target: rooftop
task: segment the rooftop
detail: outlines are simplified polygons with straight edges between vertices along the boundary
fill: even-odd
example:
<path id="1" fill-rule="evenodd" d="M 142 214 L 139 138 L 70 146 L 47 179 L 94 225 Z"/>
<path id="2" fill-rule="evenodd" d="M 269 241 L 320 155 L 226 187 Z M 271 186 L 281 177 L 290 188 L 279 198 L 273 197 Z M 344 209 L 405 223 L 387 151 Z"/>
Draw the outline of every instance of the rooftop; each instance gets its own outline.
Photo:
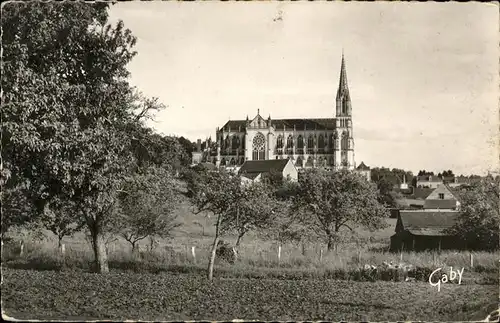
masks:
<path id="1" fill-rule="evenodd" d="M 437 210 L 419 211 L 405 211 L 401 210 L 399 214 L 398 222 L 396 226 L 403 230 L 406 230 L 416 235 L 446 235 L 445 230 L 450 228 L 457 223 L 458 217 L 460 213 L 455 211 L 441 211 Z"/>
<path id="2" fill-rule="evenodd" d="M 289 161 L 288 159 L 277 159 L 273 160 L 269 160 L 249 161 L 245 161 L 241 167 L 239 172 L 248 174 L 253 173 L 264 173 L 273 171 L 282 172 L 285 167 Z"/>

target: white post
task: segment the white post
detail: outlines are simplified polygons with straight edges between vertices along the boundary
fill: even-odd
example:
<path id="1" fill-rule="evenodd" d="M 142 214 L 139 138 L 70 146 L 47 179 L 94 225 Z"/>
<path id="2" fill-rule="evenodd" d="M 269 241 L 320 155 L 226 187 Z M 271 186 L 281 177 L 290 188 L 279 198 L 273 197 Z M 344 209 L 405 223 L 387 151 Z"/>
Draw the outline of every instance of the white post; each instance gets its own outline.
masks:
<path id="1" fill-rule="evenodd" d="M 282 262 L 281 261 L 281 248 L 282 250 L 281 245 L 279 245 L 278 248 L 278 263 Z"/>
<path id="2" fill-rule="evenodd" d="M 195 246 L 192 246 L 191 250 L 192 258 L 193 256 L 193 260 L 196 264 L 196 257 L 195 250 Z"/>
<path id="3" fill-rule="evenodd" d="M 21 240 L 20 247 L 20 256 L 23 256 L 24 250 L 24 242 L 25 241 Z"/>
<path id="4" fill-rule="evenodd" d="M 323 256 L 323 250 L 321 247 L 320 252 L 320 262 L 322 262 Z"/>
<path id="5" fill-rule="evenodd" d="M 62 256 L 64 257 L 65 255 L 65 244 L 61 244 L 60 251 Z"/>
<path id="6" fill-rule="evenodd" d="M 474 254 L 470 253 L 470 266 L 472 269 L 474 265 L 473 264 L 473 255 Z"/>

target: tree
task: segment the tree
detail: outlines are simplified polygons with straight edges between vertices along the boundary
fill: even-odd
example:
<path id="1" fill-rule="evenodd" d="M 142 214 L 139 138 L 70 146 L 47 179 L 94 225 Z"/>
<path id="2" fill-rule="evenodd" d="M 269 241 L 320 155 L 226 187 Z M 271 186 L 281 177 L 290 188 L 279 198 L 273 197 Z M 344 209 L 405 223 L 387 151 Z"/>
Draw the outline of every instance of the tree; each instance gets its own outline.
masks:
<path id="1" fill-rule="evenodd" d="M 211 254 L 208 266 L 208 279 L 212 281 L 213 275 L 213 268 L 215 260 L 217 247 L 222 235 L 231 229 L 229 218 L 233 218 L 237 211 L 237 201 L 239 201 L 242 195 L 241 184 L 241 178 L 238 176 L 234 176 L 224 171 L 219 172 L 210 172 L 204 173 L 201 181 L 197 187 L 193 198 L 193 202 L 196 208 L 196 213 L 209 212 L 215 216 L 215 235 L 211 250 Z"/>
<path id="2" fill-rule="evenodd" d="M 388 212 L 378 201 L 378 192 L 374 184 L 370 183 L 363 177 L 356 173 L 343 170 L 331 173 L 318 169 L 314 169 L 304 173 L 299 180 L 300 184 L 294 209 L 306 211 L 302 219 L 303 223 L 313 231 L 320 233 L 327 243 L 328 250 L 335 249 L 340 229 L 346 227 L 352 231 L 355 226 L 362 226 L 372 229 L 383 228 L 387 223 L 383 220 L 388 216 Z"/>
<path id="3" fill-rule="evenodd" d="M 145 101 L 127 81 L 128 73 L 126 66 L 136 54 L 133 50 L 136 40 L 120 20 L 114 28 L 107 23 L 107 4 L 102 2 L 89 3 L 77 2 L 30 3 L 14 3 L 3 6 L 2 24 L 3 34 L 3 61 L 2 88 L 4 92 L 2 110 L 2 145 L 5 158 L 3 166 L 17 178 L 6 178 L 6 186 L 14 188 L 22 183 L 29 187 L 29 192 L 39 214 L 52 199 L 71 200 L 76 204 L 92 237 L 92 244 L 98 272 L 109 272 L 105 245 L 104 230 L 111 218 L 117 201 L 117 195 L 123 181 L 137 166 L 132 149 L 133 136 L 136 129 L 143 126 L 143 120 L 149 111 L 162 108 L 154 99 Z"/>
<path id="4" fill-rule="evenodd" d="M 39 220 L 44 228 L 52 232 L 58 238 L 58 247 L 61 248 L 62 244 L 62 239 L 66 236 L 70 236 L 82 229 L 85 224 L 81 215 L 75 216 L 74 212 L 79 213 L 80 211 L 72 200 L 61 200 L 58 198 L 54 198 L 48 203 L 47 203 L 42 215 L 40 216 Z"/>
<path id="5" fill-rule="evenodd" d="M 238 247 L 244 235 L 250 231 L 257 230 L 263 230 L 271 227 L 274 222 L 274 217 L 278 215 L 283 205 L 278 202 L 273 193 L 272 187 L 265 183 L 253 182 L 241 187 L 241 194 L 239 199 L 235 201 L 236 205 L 236 212 L 229 213 L 229 217 L 226 218 L 227 226 L 236 230 L 238 237 L 235 246 Z"/>
<path id="6" fill-rule="evenodd" d="M 387 206 L 388 207 L 394 207 L 397 205 L 396 200 L 397 196 L 393 189 L 393 184 L 383 177 L 382 179 L 378 181 L 377 186 L 379 193 L 378 201 L 382 204 Z"/>
<path id="7" fill-rule="evenodd" d="M 482 249 L 493 250 L 498 249 L 499 245 L 500 209 L 500 179 L 487 176 L 472 186 L 472 189 L 461 193 L 461 203 L 459 219 L 455 226 L 449 232 L 457 235 L 465 241 L 469 249 Z"/>
<path id="8" fill-rule="evenodd" d="M 177 139 L 179 143 L 183 148 L 186 154 L 182 160 L 182 164 L 185 166 L 189 166 L 191 164 L 192 158 L 192 152 L 196 150 L 196 143 L 191 142 L 190 140 L 185 138 L 182 136 L 178 138 Z"/>
<path id="9" fill-rule="evenodd" d="M 130 243 L 133 251 L 136 251 L 136 243 L 149 237 L 167 237 L 176 226 L 177 228 L 180 224 L 175 222 L 176 216 L 174 212 L 178 199 L 175 183 L 170 173 L 161 168 L 152 166 L 142 172 L 137 174 L 126 181 L 119 197 L 119 205 L 115 228 L 120 236 Z"/>

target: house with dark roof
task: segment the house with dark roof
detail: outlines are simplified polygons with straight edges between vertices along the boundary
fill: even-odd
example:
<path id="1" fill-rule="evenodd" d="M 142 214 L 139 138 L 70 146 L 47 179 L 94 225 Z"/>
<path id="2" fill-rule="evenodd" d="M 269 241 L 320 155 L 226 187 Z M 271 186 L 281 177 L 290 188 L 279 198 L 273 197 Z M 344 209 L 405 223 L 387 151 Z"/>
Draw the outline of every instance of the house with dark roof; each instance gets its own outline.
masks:
<path id="1" fill-rule="evenodd" d="M 275 160 L 247 161 L 243 163 L 243 164 L 239 170 L 239 173 L 242 177 L 244 181 L 253 181 L 253 182 L 262 180 L 264 177 L 273 175 L 274 174 L 280 174 L 284 178 L 288 178 L 293 181 L 298 181 L 298 171 L 294 164 L 291 160 L 287 159 L 277 159 Z"/>
<path id="2" fill-rule="evenodd" d="M 441 184 L 435 189 L 425 198 L 424 205 L 424 209 L 444 209 L 457 210 L 460 206 L 460 202 L 458 198 L 454 194 L 449 186 L 444 184 Z"/>
<path id="3" fill-rule="evenodd" d="M 460 238 L 449 233 L 449 229 L 453 227 L 457 222 L 460 213 L 456 211 L 408 211 L 400 210 L 398 216 L 394 235 L 390 239 L 390 250 L 394 252 L 403 250 L 410 251 L 438 250 L 451 249 L 464 249 L 465 245 Z"/>

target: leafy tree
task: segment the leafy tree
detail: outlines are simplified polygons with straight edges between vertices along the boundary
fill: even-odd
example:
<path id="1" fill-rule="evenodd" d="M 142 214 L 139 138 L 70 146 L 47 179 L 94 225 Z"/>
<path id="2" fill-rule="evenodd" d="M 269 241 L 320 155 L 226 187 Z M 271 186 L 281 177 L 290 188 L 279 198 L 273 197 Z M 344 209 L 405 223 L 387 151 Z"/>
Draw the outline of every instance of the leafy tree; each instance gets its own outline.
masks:
<path id="1" fill-rule="evenodd" d="M 394 207 L 397 205 L 396 200 L 397 196 L 396 192 L 394 192 L 393 188 L 393 184 L 383 177 L 377 184 L 377 187 L 379 191 L 379 195 L 378 200 L 380 203 L 389 207 Z"/>
<path id="2" fill-rule="evenodd" d="M 419 176 L 429 176 L 427 175 L 433 176 L 434 174 L 434 172 L 430 171 L 432 172 L 429 172 L 425 170 L 419 170 L 418 175 Z"/>
<path id="3" fill-rule="evenodd" d="M 13 3 L 3 6 L 2 25 L 3 66 L 2 81 L 3 96 L 2 117 L 2 145 L 5 158 L 3 166 L 17 178 L 6 178 L 6 186 L 14 188 L 21 183 L 26 183 L 39 214 L 52 199 L 72 200 L 81 212 L 92 238 L 92 243 L 98 272 L 109 271 L 103 230 L 107 225 L 116 205 L 118 191 L 123 181 L 136 166 L 132 145 L 134 131 L 141 126 L 147 111 L 162 108 L 153 101 L 144 101 L 129 84 L 126 66 L 136 53 L 132 49 L 137 41 L 120 21 L 113 27 L 107 23 L 107 4 L 102 2 L 89 3 L 77 2 L 36 2 L 32 3 Z"/>
<path id="4" fill-rule="evenodd" d="M 274 222 L 274 217 L 278 215 L 284 203 L 279 204 L 273 193 L 272 187 L 265 183 L 253 182 L 244 186 L 240 187 L 241 191 L 240 199 L 233 202 L 237 204 L 235 212 L 229 214 L 230 216 L 226 218 L 227 226 L 235 229 L 238 236 L 235 246 L 238 247 L 244 235 L 250 231 L 257 230 L 263 230 L 271 227 Z"/>
<path id="5" fill-rule="evenodd" d="M 73 201 L 69 200 L 61 200 L 58 198 L 53 198 L 45 206 L 43 213 L 40 217 L 39 220 L 42 226 L 53 233 L 58 238 L 58 247 L 62 247 L 62 239 L 66 236 L 70 236 L 82 229 L 85 224 L 81 215 L 75 215 L 75 213 L 79 213 L 81 212 Z"/>
<path id="6" fill-rule="evenodd" d="M 397 185 L 402 184 L 404 180 L 408 183 L 411 183 L 414 176 L 411 171 L 406 171 L 402 169 L 393 168 L 392 170 L 388 168 L 383 167 L 379 168 L 380 167 L 374 167 L 371 171 L 371 179 L 373 182 L 378 184 L 381 181 L 385 181 L 390 183 L 393 185 Z"/>
<path id="7" fill-rule="evenodd" d="M 182 136 L 178 138 L 177 138 L 179 143 L 183 148 L 186 154 L 185 158 L 187 159 L 182 160 L 183 164 L 183 165 L 187 166 L 191 164 L 192 156 L 192 152 L 196 150 L 196 143 L 191 142 L 190 140 L 185 138 Z"/>
<path id="8" fill-rule="evenodd" d="M 320 233 L 327 243 L 329 251 L 336 247 L 335 243 L 339 236 L 339 232 L 342 227 L 346 227 L 352 231 L 354 226 L 362 226 L 372 229 L 383 228 L 387 223 L 383 220 L 388 216 L 388 212 L 378 201 L 378 192 L 374 184 L 370 183 L 363 177 L 356 173 L 343 170 L 332 173 L 326 172 L 319 169 L 314 169 L 303 174 L 299 180 L 300 184 L 295 206 L 296 211 L 301 209 L 306 212 L 302 220 L 311 230 Z"/>
<path id="9" fill-rule="evenodd" d="M 473 249 L 498 249 L 499 245 L 500 209 L 500 179 L 489 176 L 472 185 L 472 189 L 461 193 L 461 203 L 459 221 L 450 231 L 450 232 L 459 236 L 466 242 L 468 248 Z"/>
<path id="10" fill-rule="evenodd" d="M 131 244 L 133 252 L 136 250 L 136 243 L 149 237 L 167 237 L 176 226 L 177 228 L 180 224 L 175 222 L 176 216 L 174 212 L 178 199 L 175 183 L 169 172 L 157 167 L 150 167 L 141 173 L 137 174 L 126 181 L 121 191 L 119 198 L 119 206 L 115 227 L 119 235 Z"/>
<path id="11" fill-rule="evenodd" d="M 285 180 L 286 180 L 281 172 L 275 170 L 271 170 L 269 173 L 265 173 L 261 176 L 263 176 L 262 181 L 271 186 L 276 188 L 282 186 Z"/>
<path id="12" fill-rule="evenodd" d="M 208 266 L 208 279 L 212 281 L 213 275 L 213 268 L 215 260 L 217 247 L 222 235 L 228 232 L 232 227 L 229 219 L 234 219 L 234 216 L 237 212 L 237 202 L 242 198 L 241 179 L 239 176 L 234 176 L 224 171 L 218 172 L 210 172 L 204 173 L 199 184 L 198 184 L 194 193 L 193 202 L 196 208 L 196 213 L 207 212 L 212 213 L 215 217 L 215 235 L 211 250 L 211 254 Z"/>
<path id="13" fill-rule="evenodd" d="M 1 206 L 2 208 L 1 225 L 2 240 L 11 227 L 21 225 L 29 221 L 34 218 L 37 212 L 32 202 L 28 197 L 27 189 L 20 186 L 14 187 L 2 187 L 1 193 Z"/>

